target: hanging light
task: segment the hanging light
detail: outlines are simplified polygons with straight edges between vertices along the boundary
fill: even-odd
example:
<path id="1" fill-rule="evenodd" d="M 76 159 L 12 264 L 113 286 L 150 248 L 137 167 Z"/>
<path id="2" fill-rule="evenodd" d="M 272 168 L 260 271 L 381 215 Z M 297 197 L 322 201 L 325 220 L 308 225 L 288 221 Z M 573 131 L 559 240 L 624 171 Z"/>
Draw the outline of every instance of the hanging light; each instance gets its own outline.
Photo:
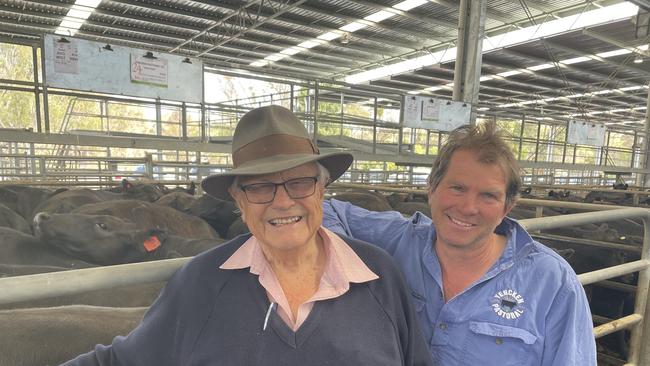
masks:
<path id="1" fill-rule="evenodd" d="M 149 51 L 147 51 L 143 57 L 145 58 L 152 59 L 156 59 L 158 58 L 154 56 L 153 52 Z"/>
<path id="2" fill-rule="evenodd" d="M 107 44 L 101 48 L 104 50 L 109 51 L 114 51 L 110 44 Z"/>
<path id="3" fill-rule="evenodd" d="M 182 61 L 183 63 L 192 64 L 192 62 L 189 57 L 187 57 Z"/>

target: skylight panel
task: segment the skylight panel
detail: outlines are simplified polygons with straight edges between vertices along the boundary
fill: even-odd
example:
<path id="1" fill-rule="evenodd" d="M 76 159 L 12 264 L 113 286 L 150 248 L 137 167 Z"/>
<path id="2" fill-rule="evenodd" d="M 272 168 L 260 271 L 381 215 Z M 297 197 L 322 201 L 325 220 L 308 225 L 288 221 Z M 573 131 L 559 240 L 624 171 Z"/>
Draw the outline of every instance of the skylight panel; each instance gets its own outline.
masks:
<path id="1" fill-rule="evenodd" d="M 380 22 L 384 20 L 392 17 L 396 15 L 395 13 L 388 11 L 382 10 L 378 12 L 368 16 L 363 19 L 374 22 Z"/>
<path id="2" fill-rule="evenodd" d="M 395 5 L 393 5 L 393 8 L 404 11 L 408 11 L 414 8 L 422 5 L 428 2 L 425 0 L 407 0 L 399 3 Z"/>

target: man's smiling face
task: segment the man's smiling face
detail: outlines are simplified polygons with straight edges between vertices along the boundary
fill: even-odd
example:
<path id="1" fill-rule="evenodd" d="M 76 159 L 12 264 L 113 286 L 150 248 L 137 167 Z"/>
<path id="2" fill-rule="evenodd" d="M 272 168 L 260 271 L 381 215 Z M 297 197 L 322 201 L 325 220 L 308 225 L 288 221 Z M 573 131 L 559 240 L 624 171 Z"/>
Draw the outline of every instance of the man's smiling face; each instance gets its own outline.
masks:
<path id="1" fill-rule="evenodd" d="M 478 159 L 478 152 L 471 150 L 458 150 L 452 154 L 447 171 L 437 187 L 429 192 L 429 200 L 433 221 L 436 231 L 436 245 L 440 245 L 469 250 L 479 248 L 490 243 L 493 237 L 493 232 L 512 207 L 505 207 L 506 187 L 506 179 L 503 169 L 497 164 L 483 164 Z"/>

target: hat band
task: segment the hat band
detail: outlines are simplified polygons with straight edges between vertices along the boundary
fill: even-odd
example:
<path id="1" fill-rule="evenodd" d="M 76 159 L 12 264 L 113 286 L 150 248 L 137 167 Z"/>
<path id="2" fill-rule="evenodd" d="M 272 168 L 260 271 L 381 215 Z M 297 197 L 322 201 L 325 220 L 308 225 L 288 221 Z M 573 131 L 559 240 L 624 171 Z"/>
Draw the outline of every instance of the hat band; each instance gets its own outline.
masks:
<path id="1" fill-rule="evenodd" d="M 290 154 L 309 154 L 318 155 L 320 150 L 313 144 L 311 140 L 304 138 L 290 135 L 280 134 L 276 134 L 262 137 L 242 147 L 232 154 L 233 164 L 235 168 L 247 162 L 276 155 Z"/>

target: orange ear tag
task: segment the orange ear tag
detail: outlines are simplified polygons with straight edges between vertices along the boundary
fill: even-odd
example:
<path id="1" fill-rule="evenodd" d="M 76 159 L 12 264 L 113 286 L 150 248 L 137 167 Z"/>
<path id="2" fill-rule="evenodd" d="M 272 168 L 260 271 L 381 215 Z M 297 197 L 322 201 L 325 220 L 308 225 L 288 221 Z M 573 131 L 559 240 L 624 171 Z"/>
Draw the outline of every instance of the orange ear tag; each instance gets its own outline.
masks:
<path id="1" fill-rule="evenodd" d="M 151 252 L 155 250 L 160 247 L 161 244 L 159 240 L 156 236 L 151 236 L 142 243 L 144 247 L 147 252 Z"/>

